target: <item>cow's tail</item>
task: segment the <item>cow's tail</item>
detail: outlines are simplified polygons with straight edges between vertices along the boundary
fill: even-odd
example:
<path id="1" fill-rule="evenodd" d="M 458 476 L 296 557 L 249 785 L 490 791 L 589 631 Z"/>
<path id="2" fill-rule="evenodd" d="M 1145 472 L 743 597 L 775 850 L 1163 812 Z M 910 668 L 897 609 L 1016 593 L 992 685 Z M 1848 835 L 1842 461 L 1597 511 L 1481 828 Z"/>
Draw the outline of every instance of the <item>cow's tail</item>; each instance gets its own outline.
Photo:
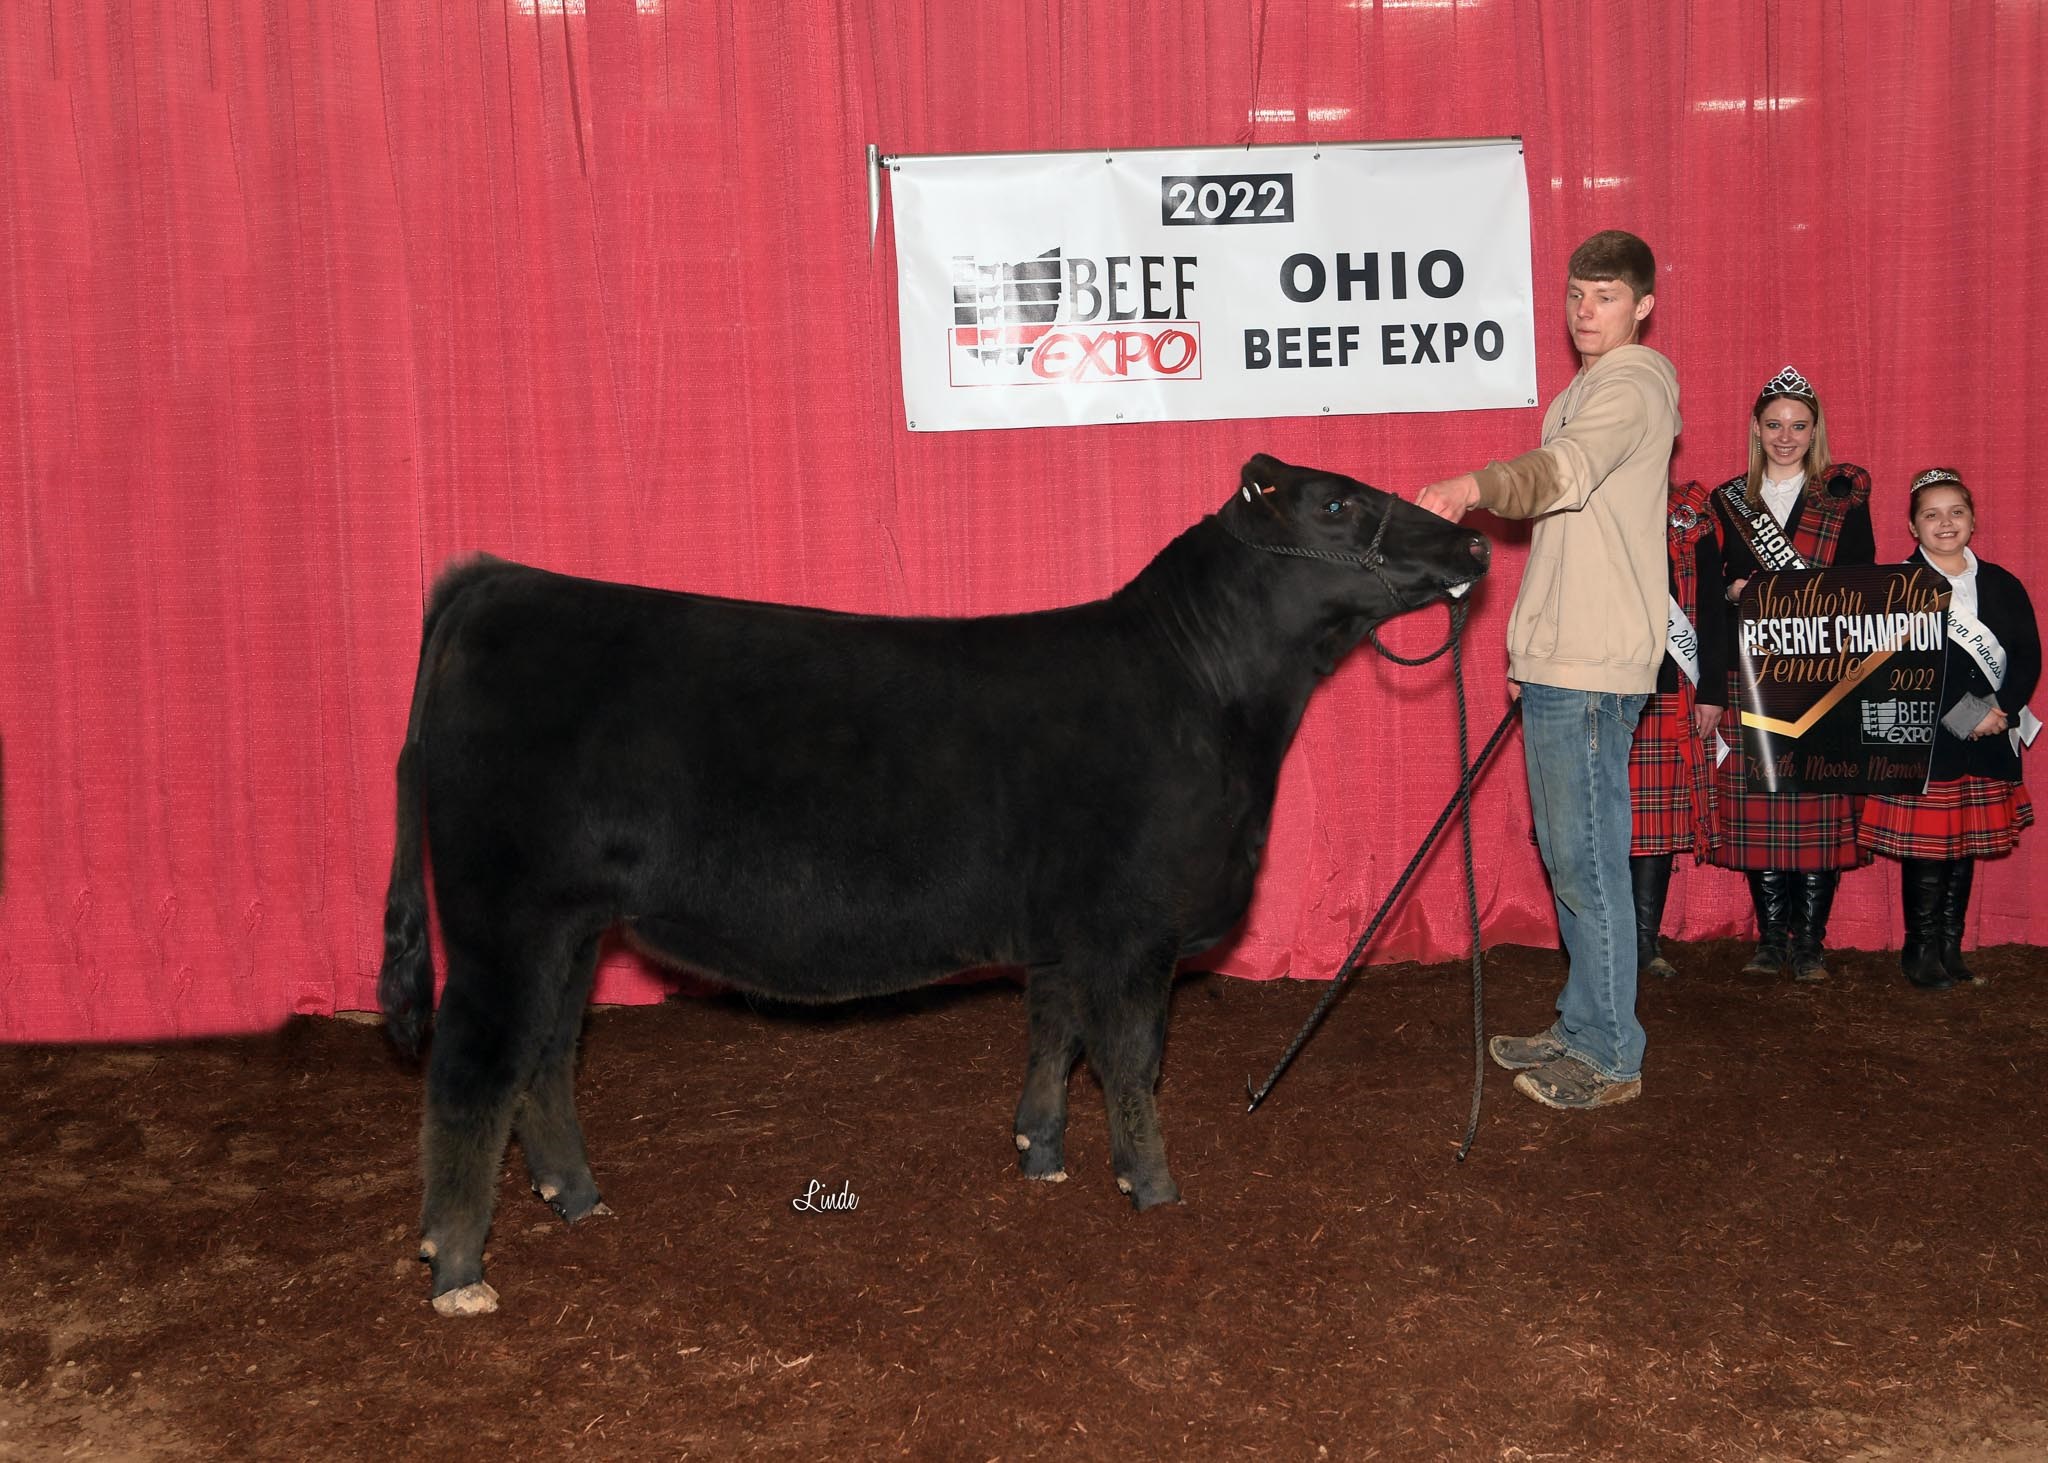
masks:
<path id="1" fill-rule="evenodd" d="M 446 637 L 450 606 L 478 571 L 497 562 L 486 560 L 448 573 L 437 585 L 424 620 L 419 663 L 405 737 L 396 768 L 396 837 L 384 917 L 384 955 L 378 982 L 379 1003 L 392 1041 L 403 1051 L 416 1055 L 423 1045 L 433 1012 L 433 972 L 425 866 L 423 803 L 419 765 L 425 704 L 435 665 L 439 663 L 438 642 Z"/>

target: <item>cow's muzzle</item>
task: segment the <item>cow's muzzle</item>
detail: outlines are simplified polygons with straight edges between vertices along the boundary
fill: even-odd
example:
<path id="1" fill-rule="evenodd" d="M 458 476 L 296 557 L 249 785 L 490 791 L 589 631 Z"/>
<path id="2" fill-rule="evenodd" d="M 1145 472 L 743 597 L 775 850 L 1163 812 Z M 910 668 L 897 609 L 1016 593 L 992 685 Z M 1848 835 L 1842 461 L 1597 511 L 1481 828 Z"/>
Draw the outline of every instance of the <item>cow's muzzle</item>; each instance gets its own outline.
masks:
<path id="1" fill-rule="evenodd" d="M 1490 564 L 1490 545 L 1483 535 L 1473 534 L 1467 541 L 1466 548 L 1477 565 L 1477 572 L 1472 577 L 1449 584 L 1445 589 L 1452 599 L 1462 598 L 1487 571 Z"/>

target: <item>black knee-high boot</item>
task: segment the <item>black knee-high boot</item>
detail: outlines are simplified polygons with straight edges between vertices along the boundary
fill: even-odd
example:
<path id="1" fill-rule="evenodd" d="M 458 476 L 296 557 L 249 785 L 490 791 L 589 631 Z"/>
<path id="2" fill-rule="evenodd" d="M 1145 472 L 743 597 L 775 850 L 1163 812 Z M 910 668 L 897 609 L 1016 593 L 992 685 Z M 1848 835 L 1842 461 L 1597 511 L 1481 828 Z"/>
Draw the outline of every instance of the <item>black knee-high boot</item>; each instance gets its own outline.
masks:
<path id="1" fill-rule="evenodd" d="M 1793 875 L 1783 870 L 1749 871 L 1748 877 L 1758 929 L 1758 947 L 1743 969 L 1744 974 L 1778 975 L 1789 962 L 1789 932 Z"/>
<path id="2" fill-rule="evenodd" d="M 1659 936 L 1673 865 L 1673 855 L 1665 853 L 1630 857 L 1630 866 L 1637 935 L 1639 972 L 1668 978 L 1678 973 L 1660 954 Z"/>
<path id="3" fill-rule="evenodd" d="M 1826 928 L 1839 878 L 1839 870 L 1825 870 L 1794 875 L 1791 945 L 1791 965 L 1794 981 L 1815 982 L 1826 980 L 1829 974 L 1823 955 Z"/>
<path id="4" fill-rule="evenodd" d="M 1901 859 L 1901 901 L 1905 931 L 1901 957 L 1902 972 L 1911 984 L 1928 990 L 1947 989 L 1954 983 L 1943 967 L 1941 956 L 1941 911 L 1950 865 L 1936 860 Z"/>
<path id="5" fill-rule="evenodd" d="M 1977 983 L 1979 978 L 1965 965 L 1961 948 L 1974 876 L 1975 859 L 1963 858 L 1949 862 L 1946 866 L 1947 877 L 1940 909 L 1940 936 L 1939 955 L 1941 967 L 1948 978 L 1955 983 Z"/>

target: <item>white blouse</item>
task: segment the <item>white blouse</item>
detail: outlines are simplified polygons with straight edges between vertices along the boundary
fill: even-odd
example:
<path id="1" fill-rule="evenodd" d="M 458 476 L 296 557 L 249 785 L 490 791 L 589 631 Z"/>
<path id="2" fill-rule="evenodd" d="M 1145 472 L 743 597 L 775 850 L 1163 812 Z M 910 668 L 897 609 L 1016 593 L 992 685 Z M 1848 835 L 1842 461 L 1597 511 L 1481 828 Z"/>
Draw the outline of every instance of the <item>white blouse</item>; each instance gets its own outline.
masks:
<path id="1" fill-rule="evenodd" d="M 1765 476 L 1760 483 L 1760 496 L 1781 529 L 1787 523 L 1805 483 L 1806 475 L 1803 469 L 1791 477 L 1777 482 Z"/>
<path id="2" fill-rule="evenodd" d="M 1952 587 L 1950 604 L 1952 610 L 1976 620 L 1978 607 L 1977 573 L 1979 562 L 1975 553 L 1966 546 L 1963 550 L 1965 568 L 1961 574 L 1950 576 L 1936 566 L 1934 571 L 1948 579 Z"/>

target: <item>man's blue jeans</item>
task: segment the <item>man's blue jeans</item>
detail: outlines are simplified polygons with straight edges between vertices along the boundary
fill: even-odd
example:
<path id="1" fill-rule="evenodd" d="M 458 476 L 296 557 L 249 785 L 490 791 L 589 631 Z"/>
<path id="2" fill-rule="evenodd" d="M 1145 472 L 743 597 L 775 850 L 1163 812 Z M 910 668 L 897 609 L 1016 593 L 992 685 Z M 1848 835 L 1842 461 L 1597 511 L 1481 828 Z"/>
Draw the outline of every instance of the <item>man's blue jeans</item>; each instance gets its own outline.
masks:
<path id="1" fill-rule="evenodd" d="M 1526 765 L 1537 841 L 1550 878 L 1559 928 L 1570 965 L 1552 1031 L 1571 1053 L 1608 1078 L 1629 1079 L 1640 1075 L 1646 1035 L 1636 1016 L 1637 956 L 1629 860 L 1632 820 L 1627 768 L 1634 732 L 1647 696 L 1582 691 L 1525 683 L 1521 695 Z"/>

